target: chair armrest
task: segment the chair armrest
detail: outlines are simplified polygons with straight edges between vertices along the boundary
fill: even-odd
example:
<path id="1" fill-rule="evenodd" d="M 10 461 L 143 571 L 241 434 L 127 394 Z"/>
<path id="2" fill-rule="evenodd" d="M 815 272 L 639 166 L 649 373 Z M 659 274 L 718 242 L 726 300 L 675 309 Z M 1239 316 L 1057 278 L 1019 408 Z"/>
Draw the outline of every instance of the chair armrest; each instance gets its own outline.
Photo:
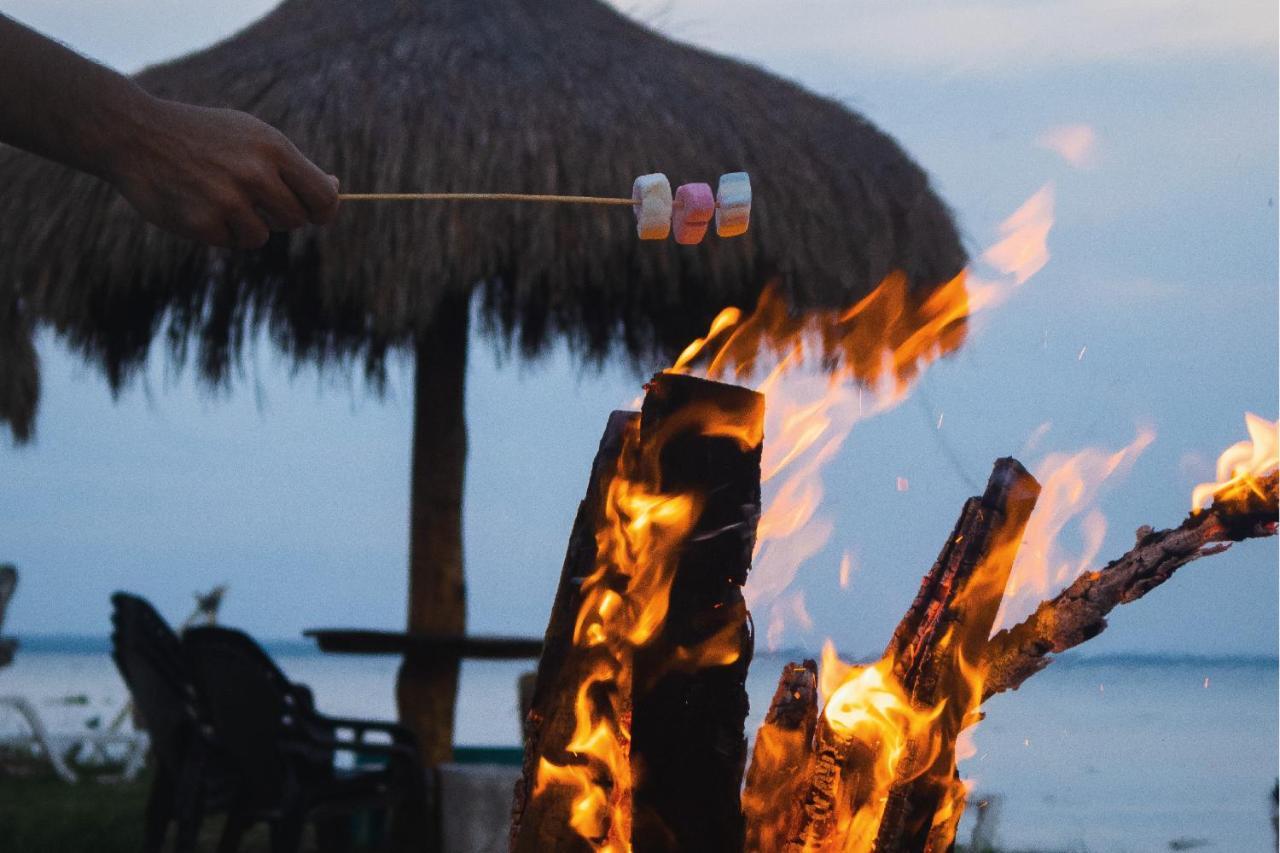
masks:
<path id="1" fill-rule="evenodd" d="M 305 713 L 312 714 L 316 714 L 313 694 L 310 688 L 303 684 L 294 682 L 289 684 L 288 689 L 288 694 L 292 699 L 295 707 Z"/>
<path id="2" fill-rule="evenodd" d="M 332 738 L 312 736 L 301 740 L 286 740 L 281 745 L 281 751 L 286 754 L 296 755 L 314 761 L 320 753 L 357 752 L 403 760 L 414 766 L 419 765 L 419 757 L 416 749 L 409 744 L 399 743 L 359 743 Z"/>
<path id="3" fill-rule="evenodd" d="M 416 745 L 413 734 L 401 724 L 393 722 L 350 718 L 331 717 L 316 713 L 316 721 L 331 729 L 349 729 L 355 733 L 358 741 L 363 741 L 363 737 L 366 732 L 377 732 L 384 733 L 390 736 L 393 743 L 407 745 L 412 747 Z"/>

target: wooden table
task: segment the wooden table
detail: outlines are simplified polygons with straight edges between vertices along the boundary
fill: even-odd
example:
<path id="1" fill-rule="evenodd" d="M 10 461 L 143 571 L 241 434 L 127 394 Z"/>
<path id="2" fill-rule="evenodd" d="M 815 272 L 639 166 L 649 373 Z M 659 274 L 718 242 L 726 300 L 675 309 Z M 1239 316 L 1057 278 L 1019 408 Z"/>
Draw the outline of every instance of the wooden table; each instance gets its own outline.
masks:
<path id="1" fill-rule="evenodd" d="M 316 640 L 321 651 L 332 653 L 376 655 L 402 655 L 411 652 L 470 660 L 480 659 L 499 660 L 527 660 L 540 658 L 543 644 L 542 639 L 511 637 L 438 635 L 390 631 L 355 629 L 311 629 L 303 632 L 305 636 Z"/>

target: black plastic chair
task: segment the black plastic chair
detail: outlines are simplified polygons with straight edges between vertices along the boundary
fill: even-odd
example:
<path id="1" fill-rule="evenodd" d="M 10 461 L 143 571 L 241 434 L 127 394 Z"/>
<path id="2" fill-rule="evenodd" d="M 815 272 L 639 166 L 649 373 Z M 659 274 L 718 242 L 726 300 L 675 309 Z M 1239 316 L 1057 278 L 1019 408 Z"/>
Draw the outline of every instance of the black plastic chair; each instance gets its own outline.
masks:
<path id="1" fill-rule="evenodd" d="M 414 741 L 408 730 L 394 723 L 326 717 L 316 711 L 309 688 L 290 682 L 261 647 L 241 631 L 213 626 L 188 629 L 182 640 L 200 704 L 239 781 L 238 796 L 232 806 L 219 850 L 228 853 L 237 850 L 244 832 L 257 821 L 270 824 L 272 853 L 295 853 L 307 821 L 317 821 L 322 847 L 337 848 L 346 843 L 342 816 L 375 808 L 402 808 L 404 817 L 421 817 L 426 805 L 425 778 Z M 341 750 L 386 759 L 380 767 L 342 771 L 335 768 L 335 756 Z M 372 742 L 365 737 L 372 732 L 381 733 L 388 741 Z M 351 731 L 353 738 L 340 739 L 341 731 Z"/>
<path id="2" fill-rule="evenodd" d="M 144 851 L 155 853 L 161 850 L 170 824 L 177 822 L 175 849 L 184 853 L 195 849 L 200 822 L 205 813 L 225 810 L 234 796 L 233 778 L 226 770 L 210 734 L 201 727 L 194 689 L 178 637 L 147 600 L 123 592 L 112 595 L 112 656 L 132 696 L 135 709 L 149 735 L 155 771 L 146 809 Z"/>

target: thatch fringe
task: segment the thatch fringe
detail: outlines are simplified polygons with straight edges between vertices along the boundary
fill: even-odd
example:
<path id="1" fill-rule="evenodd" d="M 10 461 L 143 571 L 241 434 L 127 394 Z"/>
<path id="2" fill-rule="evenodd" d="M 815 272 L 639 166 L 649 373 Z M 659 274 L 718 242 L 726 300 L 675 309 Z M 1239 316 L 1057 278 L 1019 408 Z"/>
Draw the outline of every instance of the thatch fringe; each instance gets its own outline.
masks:
<path id="1" fill-rule="evenodd" d="M 125 382 L 163 328 L 174 356 L 191 355 L 206 379 L 223 381 L 251 327 L 260 326 L 297 361 L 360 363 L 376 377 L 389 349 L 411 346 L 447 292 L 480 292 L 484 321 L 526 354 L 560 337 L 589 359 L 621 350 L 639 358 L 679 350 L 724 305 L 752 305 L 761 287 L 774 278 L 796 306 L 851 304 L 893 270 L 902 270 L 918 290 L 946 281 L 961 268 L 965 256 L 948 212 L 919 170 L 892 139 L 849 110 L 756 68 L 674 43 L 594 0 L 291 0 L 228 41 L 138 75 L 142 85 L 159 96 L 246 110 L 278 126 L 349 190 L 456 190 L 626 194 L 635 175 L 663 170 L 676 182 L 714 181 L 722 171 L 751 172 L 757 200 L 750 234 L 693 247 L 638 242 L 629 210 L 505 204 L 351 204 L 332 227 L 277 235 L 262 252 L 224 252 L 193 245 L 145 224 L 104 184 L 16 151 L 0 150 L 0 297 L 19 292 L 34 314 L 103 368 L 113 384 Z"/>
<path id="2" fill-rule="evenodd" d="M 37 354 L 32 342 L 31 332 L 16 301 L 0 299 L 0 423 L 8 423 L 15 441 L 21 443 L 29 440 L 32 432 L 33 420 L 39 396 L 39 367 Z"/>

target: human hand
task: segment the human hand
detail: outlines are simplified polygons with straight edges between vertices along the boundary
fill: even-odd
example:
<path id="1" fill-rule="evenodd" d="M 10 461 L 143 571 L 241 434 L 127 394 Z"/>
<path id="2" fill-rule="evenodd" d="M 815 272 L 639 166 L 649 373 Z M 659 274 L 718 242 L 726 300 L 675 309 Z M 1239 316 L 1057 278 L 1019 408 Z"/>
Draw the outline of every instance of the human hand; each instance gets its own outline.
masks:
<path id="1" fill-rule="evenodd" d="M 326 224 L 334 218 L 338 205 L 338 179 L 315 166 L 278 130 L 248 114 L 231 110 L 200 107 L 145 96 L 136 111 L 129 131 L 107 146 L 104 175 L 146 220 L 178 235 L 219 247 L 255 249 L 265 245 L 271 231 L 289 231 L 309 223 Z"/>

